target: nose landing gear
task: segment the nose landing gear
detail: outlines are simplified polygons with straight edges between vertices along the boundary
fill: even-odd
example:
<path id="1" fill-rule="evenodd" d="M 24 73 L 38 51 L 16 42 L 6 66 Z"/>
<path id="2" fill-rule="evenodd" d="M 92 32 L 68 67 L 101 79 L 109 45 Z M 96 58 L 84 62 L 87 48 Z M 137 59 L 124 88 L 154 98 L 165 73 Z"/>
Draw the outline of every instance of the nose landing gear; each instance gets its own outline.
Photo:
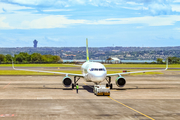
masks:
<path id="1" fill-rule="evenodd" d="M 111 82 L 111 77 L 106 77 L 106 81 L 109 83 L 105 85 L 107 86 L 105 87 L 110 87 L 111 90 L 113 87 L 112 83 Z"/>

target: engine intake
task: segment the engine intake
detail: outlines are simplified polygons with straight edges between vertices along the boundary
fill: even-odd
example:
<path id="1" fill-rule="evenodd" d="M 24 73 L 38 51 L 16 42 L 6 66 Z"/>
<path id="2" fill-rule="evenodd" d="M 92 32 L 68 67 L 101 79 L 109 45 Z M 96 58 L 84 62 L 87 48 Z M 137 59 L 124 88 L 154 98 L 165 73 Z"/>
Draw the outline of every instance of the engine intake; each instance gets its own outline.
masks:
<path id="1" fill-rule="evenodd" d="M 126 83 L 126 82 L 125 78 L 121 76 L 120 78 L 119 76 L 116 80 L 116 85 L 119 87 L 123 87 Z"/>
<path id="2" fill-rule="evenodd" d="M 72 81 L 70 77 L 64 77 L 62 82 L 65 87 L 70 87 L 72 83 Z"/>

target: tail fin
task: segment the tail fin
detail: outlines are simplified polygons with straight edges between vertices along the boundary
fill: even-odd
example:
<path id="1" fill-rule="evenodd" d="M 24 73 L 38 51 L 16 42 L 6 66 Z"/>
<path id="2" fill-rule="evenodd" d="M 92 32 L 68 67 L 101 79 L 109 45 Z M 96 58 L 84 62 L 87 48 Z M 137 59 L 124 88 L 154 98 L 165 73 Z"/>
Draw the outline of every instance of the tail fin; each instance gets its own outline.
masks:
<path id="1" fill-rule="evenodd" d="M 88 39 L 86 37 L 86 51 L 87 61 L 89 61 L 89 57 L 88 48 Z"/>

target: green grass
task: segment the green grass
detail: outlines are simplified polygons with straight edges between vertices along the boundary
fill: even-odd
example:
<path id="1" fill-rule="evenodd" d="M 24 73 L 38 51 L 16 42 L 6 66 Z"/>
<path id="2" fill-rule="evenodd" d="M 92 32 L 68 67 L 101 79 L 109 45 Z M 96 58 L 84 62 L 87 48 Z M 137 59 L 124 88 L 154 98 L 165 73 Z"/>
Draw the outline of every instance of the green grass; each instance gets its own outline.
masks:
<path id="1" fill-rule="evenodd" d="M 166 66 L 167 65 L 155 64 L 108 64 L 110 65 L 105 64 L 105 67 L 112 67 L 127 68 L 134 68 L 138 67 L 143 68 L 155 68 L 153 67 L 161 68 L 165 68 Z M 13 66 L 18 67 L 80 67 L 80 66 L 72 64 L 73 65 L 69 64 L 16 64 Z M 172 64 L 174 65 L 169 65 L 169 68 L 180 68 L 180 64 Z M 10 67 L 13 65 L 9 64 L 0 64 L 0 67 Z"/>
<path id="2" fill-rule="evenodd" d="M 35 72 L 25 71 L 11 70 L 0 70 L 0 75 L 55 75 L 51 73 L 41 73 Z"/>
<path id="3" fill-rule="evenodd" d="M 166 66 L 165 64 L 105 64 L 105 67 L 109 68 L 107 67 L 112 67 L 127 68 L 165 68 Z M 172 64 L 167 66 L 170 67 L 168 68 L 180 68 L 180 64 Z"/>
<path id="4" fill-rule="evenodd" d="M 78 67 L 80 66 L 76 66 L 75 64 L 70 65 L 72 64 L 14 64 L 15 67 Z M 0 67 L 12 67 L 12 64 L 0 64 Z"/>
<path id="5" fill-rule="evenodd" d="M 61 75 L 59 74 L 46 73 L 36 72 L 26 71 L 12 70 L 0 70 L 0 75 Z M 80 74 L 83 73 L 79 70 L 72 70 L 74 71 L 70 70 L 66 70 L 62 71 L 63 70 L 59 71 L 54 71 L 57 72 L 72 73 L 76 74 Z M 164 74 L 161 72 L 146 72 L 148 73 L 143 73 L 129 74 L 132 75 L 145 75 L 160 74 Z M 107 71 L 108 74 L 119 73 L 123 72 L 121 71 L 116 70 L 112 71 Z"/>
<path id="6" fill-rule="evenodd" d="M 149 75 L 160 74 L 164 74 L 161 72 L 148 72 L 144 73 L 137 73 L 129 74 L 125 74 L 122 76 L 127 75 Z M 116 72 L 118 71 L 110 71 L 106 73 L 110 74 L 117 73 L 122 73 L 122 71 Z M 132 72 L 132 71 L 131 70 L 131 72 Z"/>
<path id="7" fill-rule="evenodd" d="M 167 66 L 164 64 L 105 64 L 106 69 L 107 68 L 111 67 L 115 67 L 116 69 L 116 67 L 123 68 L 164 68 Z M 15 67 L 79 67 L 82 65 L 68 64 L 14 64 Z M 180 68 L 180 64 L 172 64 L 167 67 L 171 68 Z M 9 64 L 0 64 L 0 67 L 10 67 L 13 65 Z"/>

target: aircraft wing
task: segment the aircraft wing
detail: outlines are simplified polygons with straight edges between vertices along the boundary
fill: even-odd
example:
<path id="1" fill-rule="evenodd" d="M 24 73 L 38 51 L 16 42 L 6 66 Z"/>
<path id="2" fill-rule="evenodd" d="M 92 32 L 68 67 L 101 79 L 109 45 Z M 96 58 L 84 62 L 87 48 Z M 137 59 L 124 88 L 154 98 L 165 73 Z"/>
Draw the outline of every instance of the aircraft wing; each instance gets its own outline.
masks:
<path id="1" fill-rule="evenodd" d="M 166 69 L 162 69 L 160 70 L 153 70 L 139 71 L 129 72 L 121 73 L 107 74 L 107 78 L 109 76 L 120 76 L 124 74 L 138 73 L 152 72 L 163 71 L 168 70 Z"/>
<path id="2" fill-rule="evenodd" d="M 107 77 L 114 76 L 120 76 L 124 74 L 138 73 L 152 72 L 163 71 L 167 70 L 168 68 L 168 59 L 166 62 L 166 68 L 165 69 L 157 70 L 151 70 L 139 71 L 129 72 L 121 73 L 107 74 Z"/>
<path id="3" fill-rule="evenodd" d="M 15 70 L 28 71 L 37 72 L 48 73 L 59 74 L 69 76 L 75 76 L 80 77 L 84 77 L 84 75 L 82 74 L 76 74 L 68 73 L 60 72 L 46 71 L 36 70 L 22 69 L 18 69 L 14 67 L 14 64 L 12 64 L 13 69 Z"/>

